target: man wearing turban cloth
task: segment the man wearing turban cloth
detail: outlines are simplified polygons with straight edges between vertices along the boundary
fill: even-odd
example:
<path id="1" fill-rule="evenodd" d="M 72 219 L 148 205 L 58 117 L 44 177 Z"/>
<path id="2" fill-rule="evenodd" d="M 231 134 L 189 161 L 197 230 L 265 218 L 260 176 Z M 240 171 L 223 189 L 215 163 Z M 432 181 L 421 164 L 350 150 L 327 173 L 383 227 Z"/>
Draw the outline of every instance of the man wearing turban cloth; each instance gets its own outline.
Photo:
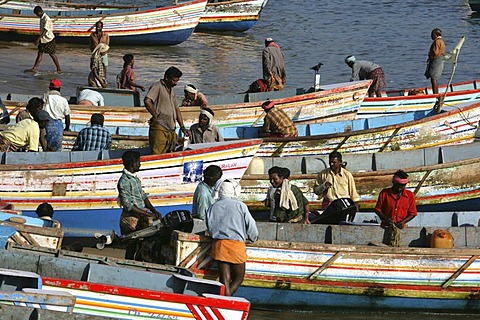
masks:
<path id="1" fill-rule="evenodd" d="M 195 86 L 191 84 L 187 84 L 184 89 L 184 94 L 185 96 L 182 102 L 182 106 L 198 106 L 202 108 L 206 107 L 208 104 L 208 102 L 204 94 L 198 91 L 198 90 Z"/>
<path id="2" fill-rule="evenodd" d="M 386 226 L 394 224 L 400 229 L 404 228 L 407 222 L 411 221 L 417 214 L 416 201 L 414 193 L 406 189 L 406 186 L 408 182 L 408 174 L 401 170 L 399 170 L 393 175 L 392 182 L 392 187 L 384 189 L 380 192 L 376 206 L 375 211 L 382 221 L 382 226 Z"/>
<path id="3" fill-rule="evenodd" d="M 193 144 L 198 143 L 219 142 L 224 140 L 217 126 L 216 127 L 213 123 L 214 112 L 209 108 L 202 108 L 200 111 L 199 122 L 194 124 L 190 127 L 191 137 L 191 143 Z"/>

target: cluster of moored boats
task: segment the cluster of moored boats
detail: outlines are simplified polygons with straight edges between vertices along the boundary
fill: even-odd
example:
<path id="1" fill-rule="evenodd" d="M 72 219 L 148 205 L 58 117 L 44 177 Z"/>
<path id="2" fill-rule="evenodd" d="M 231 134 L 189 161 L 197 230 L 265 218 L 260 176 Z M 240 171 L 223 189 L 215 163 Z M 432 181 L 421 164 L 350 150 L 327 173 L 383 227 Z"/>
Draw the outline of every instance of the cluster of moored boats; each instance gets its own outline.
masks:
<path id="1" fill-rule="evenodd" d="M 324 85 L 320 89 L 286 88 L 282 91 L 208 96 L 209 106 L 215 113 L 214 121 L 227 141 L 219 143 L 195 144 L 172 154 L 150 155 L 148 151 L 148 111 L 140 106 L 138 94 L 127 90 L 98 89 L 106 99 L 103 109 L 71 104 L 71 133 L 66 133 L 63 152 L 25 153 L 4 152 L 0 158 L 0 199 L 13 204 L 18 211 L 0 213 L 0 258 L 0 300 L 10 305 L 1 310 L 15 314 L 36 308 L 56 319 L 98 319 L 120 318 L 125 319 L 161 318 L 166 319 L 246 319 L 251 305 L 267 307 L 338 307 L 476 312 L 480 311 L 480 228 L 480 181 L 476 171 L 480 169 L 480 143 L 475 142 L 480 119 L 480 79 L 439 87 L 440 95 L 432 93 L 431 88 L 412 88 L 384 93 L 383 97 L 367 97 L 370 80 Z M 213 164 L 220 166 L 226 178 L 241 179 L 242 199 L 256 216 L 261 240 L 247 246 L 248 257 L 245 279 L 235 298 L 224 296 L 224 286 L 216 281 L 217 269 L 210 256 L 210 242 L 197 227 L 197 233 L 173 232 L 166 265 L 136 262 L 60 250 L 63 238 L 86 240 L 119 231 L 120 210 L 118 206 L 116 185 L 123 169 L 121 155 L 133 147 L 142 154 L 139 176 L 152 204 L 164 213 L 174 210 L 191 210 L 192 197 L 202 170 L 194 180 L 185 178 L 191 167 L 204 168 Z M 87 39 L 92 25 L 101 18 L 114 42 L 132 44 L 139 39 L 145 44 L 169 44 L 183 42 L 196 27 L 241 31 L 253 26 L 267 0 L 239 0 L 209 3 L 205 0 L 195 0 L 164 8 L 120 7 L 59 3 L 43 9 L 54 19 L 60 40 Z M 333 151 L 341 152 L 356 182 L 362 210 L 352 223 L 341 225 L 309 225 L 262 222 L 263 202 L 269 184 L 267 170 L 274 165 L 290 168 L 292 182 L 302 189 L 314 210 L 322 205 L 312 189 L 317 173 L 328 166 L 328 154 Z M 382 246 L 385 234 L 372 210 L 380 191 L 391 184 L 391 176 L 399 168 L 409 173 L 409 189 L 415 192 L 419 214 L 400 235 L 400 248 Z M 25 39 L 38 34 L 38 18 L 32 15 L 32 2 L 5 1 L 0 4 L 0 33 L 16 39 Z M 112 151 L 69 151 L 77 132 L 86 126 L 92 113 L 104 114 L 105 126 L 113 135 Z M 296 124 L 299 134 L 296 138 L 257 138 L 264 114 L 260 104 L 267 99 L 273 100 L 277 108 L 282 108 Z M 29 97 L 18 94 L 0 94 L 13 122 Z M 36 206 L 47 201 L 55 208 L 55 218 L 63 227 L 33 217 Z M 182 107 L 182 116 L 187 127 L 198 121 L 199 107 Z M 437 229 L 448 230 L 454 239 L 443 247 L 434 244 Z M 151 19 L 153 29 L 142 35 L 133 23 L 142 19 Z M 238 17 L 248 11 L 252 19 Z"/>

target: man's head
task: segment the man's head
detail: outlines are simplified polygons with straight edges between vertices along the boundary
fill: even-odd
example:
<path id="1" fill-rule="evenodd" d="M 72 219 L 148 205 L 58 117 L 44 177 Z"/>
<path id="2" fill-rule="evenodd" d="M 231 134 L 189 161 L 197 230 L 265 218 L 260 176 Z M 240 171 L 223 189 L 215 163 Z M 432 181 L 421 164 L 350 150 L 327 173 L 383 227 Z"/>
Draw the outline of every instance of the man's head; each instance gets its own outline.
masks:
<path id="1" fill-rule="evenodd" d="M 60 90 L 62 86 L 61 81 L 58 79 L 56 78 L 51 80 L 49 85 L 49 89 L 52 90 L 60 91 Z"/>
<path id="2" fill-rule="evenodd" d="M 405 189 L 408 182 L 408 174 L 402 170 L 399 170 L 394 173 L 392 180 L 392 191 L 397 194 L 398 194 L 402 193 Z"/>
<path id="3" fill-rule="evenodd" d="M 42 16 L 44 13 L 43 9 L 39 6 L 35 6 L 33 11 L 36 16 L 38 17 L 42 17 Z"/>
<path id="4" fill-rule="evenodd" d="M 226 197 L 235 198 L 241 195 L 241 187 L 239 183 L 234 179 L 225 179 L 220 185 L 218 189 L 218 194 L 220 198 Z"/>
<path id="5" fill-rule="evenodd" d="M 48 203 L 46 202 L 42 203 L 36 208 L 36 213 L 39 218 L 46 217 L 52 218 L 54 213 L 53 207 Z"/>
<path id="6" fill-rule="evenodd" d="M 168 87 L 172 88 L 175 87 L 178 83 L 182 75 L 183 75 L 181 71 L 177 68 L 173 66 L 170 66 L 165 72 L 164 76 L 164 80 Z"/>
<path id="7" fill-rule="evenodd" d="M 204 171 L 203 175 L 203 179 L 206 184 L 212 188 L 214 187 L 218 180 L 222 177 L 223 173 L 220 167 L 216 165 L 209 165 Z"/>
<path id="8" fill-rule="evenodd" d="M 431 39 L 434 40 L 437 38 L 437 37 L 442 36 L 442 31 L 438 28 L 436 28 L 432 30 L 431 35 Z"/>
<path id="9" fill-rule="evenodd" d="M 125 54 L 123 57 L 124 65 L 132 65 L 133 67 L 134 63 L 134 58 L 133 54 Z"/>
<path id="10" fill-rule="evenodd" d="M 269 180 L 272 186 L 276 188 L 277 188 L 281 187 L 285 178 L 285 173 L 287 173 L 283 168 L 276 166 L 272 166 L 268 171 L 269 176 Z"/>
<path id="11" fill-rule="evenodd" d="M 195 86 L 191 84 L 187 84 L 184 89 L 184 91 L 185 97 L 191 100 L 195 99 L 196 95 L 198 91 L 196 87 Z"/>
<path id="12" fill-rule="evenodd" d="M 342 156 L 338 151 L 334 151 L 329 154 L 329 163 L 330 167 L 333 172 L 338 173 L 343 165 Z"/>
<path id="13" fill-rule="evenodd" d="M 96 125 L 103 126 L 104 122 L 104 116 L 101 114 L 96 113 L 91 116 L 91 120 L 90 121 L 91 125 Z"/>
<path id="14" fill-rule="evenodd" d="M 209 127 L 213 122 L 214 112 L 210 108 L 206 107 L 205 107 L 201 109 L 199 117 L 199 126 L 203 129 L 205 129 Z"/>
<path id="15" fill-rule="evenodd" d="M 136 151 L 132 151 L 130 150 L 125 152 L 122 156 L 122 161 L 125 168 L 127 170 L 132 173 L 138 172 L 140 168 L 140 153 Z"/>
<path id="16" fill-rule="evenodd" d="M 95 29 L 97 33 L 101 33 L 103 29 L 103 22 L 101 21 L 97 21 L 95 24 Z"/>
<path id="17" fill-rule="evenodd" d="M 34 116 L 38 111 L 42 110 L 44 105 L 44 101 L 41 99 L 37 97 L 34 97 L 30 99 L 27 104 L 26 109 L 30 114 L 30 115 Z"/>
<path id="18" fill-rule="evenodd" d="M 265 100 L 267 101 L 263 102 L 261 106 L 262 108 L 265 112 L 269 112 L 273 107 L 274 109 L 275 104 L 274 102 L 270 100 Z"/>
<path id="19" fill-rule="evenodd" d="M 267 38 L 265 38 L 265 47 L 266 47 L 271 43 L 273 42 L 273 39 L 269 37 Z"/>
<path id="20" fill-rule="evenodd" d="M 352 68 L 356 60 L 355 56 L 351 55 L 350 55 L 345 58 L 345 62 L 348 66 Z"/>
<path id="21" fill-rule="evenodd" d="M 45 128 L 50 120 L 52 120 L 52 119 L 47 111 L 43 110 L 40 110 L 33 115 L 34 119 L 38 124 L 41 129 Z"/>

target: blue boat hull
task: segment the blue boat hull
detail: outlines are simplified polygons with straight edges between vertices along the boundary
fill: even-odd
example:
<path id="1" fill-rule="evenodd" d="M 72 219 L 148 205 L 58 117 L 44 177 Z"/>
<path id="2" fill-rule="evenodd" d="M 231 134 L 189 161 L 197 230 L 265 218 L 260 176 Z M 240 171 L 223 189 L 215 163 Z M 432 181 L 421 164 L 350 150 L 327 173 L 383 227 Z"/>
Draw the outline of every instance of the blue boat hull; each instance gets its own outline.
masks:
<path id="1" fill-rule="evenodd" d="M 195 30 L 198 31 L 230 31 L 243 32 L 248 30 L 252 28 L 256 24 L 257 20 L 253 20 L 249 21 L 245 21 L 227 22 L 200 22 Z"/>

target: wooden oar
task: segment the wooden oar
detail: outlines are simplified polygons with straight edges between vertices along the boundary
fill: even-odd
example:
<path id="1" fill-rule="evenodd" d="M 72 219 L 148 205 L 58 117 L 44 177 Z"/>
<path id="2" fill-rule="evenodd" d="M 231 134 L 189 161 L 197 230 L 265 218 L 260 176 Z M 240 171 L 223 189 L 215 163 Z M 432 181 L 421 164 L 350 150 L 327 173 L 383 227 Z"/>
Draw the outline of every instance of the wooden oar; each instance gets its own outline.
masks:
<path id="1" fill-rule="evenodd" d="M 455 47 L 451 52 L 452 57 L 451 58 L 453 61 L 453 65 L 452 70 L 447 86 L 446 86 L 444 94 L 438 98 L 437 102 L 435 104 L 434 109 L 436 113 L 440 113 L 442 107 L 446 96 L 452 81 L 456 68 L 458 56 L 461 48 L 465 40 L 465 36 L 462 36 L 462 37 L 459 41 Z"/>

